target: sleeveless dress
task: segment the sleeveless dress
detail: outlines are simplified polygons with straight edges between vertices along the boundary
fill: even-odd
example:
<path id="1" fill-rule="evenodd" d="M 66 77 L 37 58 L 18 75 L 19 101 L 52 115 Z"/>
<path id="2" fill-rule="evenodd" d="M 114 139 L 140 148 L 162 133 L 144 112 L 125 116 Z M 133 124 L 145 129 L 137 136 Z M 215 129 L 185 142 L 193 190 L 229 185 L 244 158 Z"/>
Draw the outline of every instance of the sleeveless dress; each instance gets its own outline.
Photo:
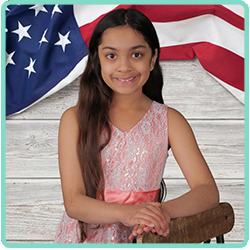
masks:
<path id="1" fill-rule="evenodd" d="M 167 110 L 167 106 L 153 101 L 149 109 L 141 120 L 132 128 L 124 132 L 111 124 L 112 137 L 109 143 L 101 152 L 105 183 L 104 198 L 105 202 L 123 204 L 140 204 L 144 202 L 157 201 L 159 189 L 168 155 L 168 133 Z M 127 227 L 121 223 L 113 224 L 101 224 L 98 228 L 96 224 L 87 224 L 87 238 L 84 243 L 132 243 L 128 238 L 132 231 L 133 227 Z M 55 243 L 80 243 L 80 231 L 78 227 L 78 221 L 71 218 L 64 212 L 63 217 L 56 234 Z"/>

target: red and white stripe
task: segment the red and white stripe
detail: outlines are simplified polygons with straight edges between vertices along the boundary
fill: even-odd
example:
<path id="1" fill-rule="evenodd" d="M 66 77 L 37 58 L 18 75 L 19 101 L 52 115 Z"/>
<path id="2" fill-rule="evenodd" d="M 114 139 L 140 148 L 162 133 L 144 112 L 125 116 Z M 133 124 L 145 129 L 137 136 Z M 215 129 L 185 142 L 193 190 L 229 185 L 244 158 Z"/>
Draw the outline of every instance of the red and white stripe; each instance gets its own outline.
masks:
<path id="1" fill-rule="evenodd" d="M 181 60 L 192 59 L 197 56 L 203 68 L 242 102 L 244 104 L 244 7 L 240 5 L 74 5 L 74 14 L 84 40 L 88 45 L 93 30 L 97 23 L 105 14 L 114 9 L 122 7 L 127 8 L 134 8 L 139 10 L 149 17 L 156 29 L 159 38 L 161 49 L 161 60 Z"/>

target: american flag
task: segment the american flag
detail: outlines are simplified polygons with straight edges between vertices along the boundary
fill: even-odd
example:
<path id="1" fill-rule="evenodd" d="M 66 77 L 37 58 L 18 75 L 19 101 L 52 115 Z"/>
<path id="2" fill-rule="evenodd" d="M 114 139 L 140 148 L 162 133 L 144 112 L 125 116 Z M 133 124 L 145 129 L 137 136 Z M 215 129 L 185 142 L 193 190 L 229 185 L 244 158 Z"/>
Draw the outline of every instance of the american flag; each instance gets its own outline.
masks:
<path id="1" fill-rule="evenodd" d="M 196 56 L 204 69 L 243 103 L 244 99 L 244 6 L 240 5 L 8 5 L 6 9 L 6 116 L 10 115 L 24 110 L 35 103 L 59 90 L 71 82 L 83 72 L 86 62 L 90 37 L 95 26 L 102 16 L 115 8 L 133 8 L 139 10 L 149 17 L 156 29 L 161 47 L 161 55 L 160 60 L 191 60 Z"/>

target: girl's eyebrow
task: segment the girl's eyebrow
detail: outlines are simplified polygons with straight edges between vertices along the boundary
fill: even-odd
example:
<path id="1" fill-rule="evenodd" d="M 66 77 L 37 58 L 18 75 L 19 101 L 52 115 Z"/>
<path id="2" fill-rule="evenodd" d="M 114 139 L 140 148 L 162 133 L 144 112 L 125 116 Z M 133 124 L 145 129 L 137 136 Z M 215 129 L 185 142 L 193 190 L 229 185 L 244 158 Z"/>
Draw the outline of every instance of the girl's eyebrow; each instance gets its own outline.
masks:
<path id="1" fill-rule="evenodd" d="M 146 46 L 142 45 L 137 45 L 132 47 L 128 50 L 134 50 L 140 48 L 146 48 Z M 106 46 L 102 48 L 102 50 L 109 49 L 110 50 L 117 51 L 119 50 L 113 47 L 107 46 Z"/>

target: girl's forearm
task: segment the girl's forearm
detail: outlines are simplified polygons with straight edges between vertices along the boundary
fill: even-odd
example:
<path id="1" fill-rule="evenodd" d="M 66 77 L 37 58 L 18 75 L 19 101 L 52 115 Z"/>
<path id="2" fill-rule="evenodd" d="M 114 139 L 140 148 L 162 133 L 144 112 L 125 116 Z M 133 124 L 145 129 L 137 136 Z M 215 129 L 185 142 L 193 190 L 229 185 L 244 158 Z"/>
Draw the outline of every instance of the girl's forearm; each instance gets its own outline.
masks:
<path id="1" fill-rule="evenodd" d="M 69 202 L 65 205 L 66 211 L 69 217 L 88 223 L 99 224 L 111 224 L 119 222 L 126 226 L 131 227 L 137 224 L 143 224 L 149 227 L 154 227 L 159 234 L 163 234 L 168 228 L 168 224 L 165 217 L 161 211 L 161 204 L 156 202 L 148 202 L 136 205 L 120 204 L 109 203 L 91 198 L 84 195 L 79 195 L 77 196 Z"/>
<path id="2" fill-rule="evenodd" d="M 196 187 L 190 191 L 183 195 L 175 199 L 167 201 L 163 203 L 162 204 L 163 213 L 165 213 L 172 218 L 182 217 L 189 216 L 208 210 L 218 205 L 219 201 L 219 194 L 216 185 L 209 185 L 203 184 Z"/>
<path id="3" fill-rule="evenodd" d="M 106 202 L 91 198 L 84 195 L 78 195 L 78 196 L 71 200 L 68 205 L 65 205 L 66 211 L 69 217 L 88 223 L 101 224 L 110 224 L 120 222 L 120 220 L 121 214 L 120 216 L 121 210 L 123 205 L 117 204 L 106 203 Z"/>

